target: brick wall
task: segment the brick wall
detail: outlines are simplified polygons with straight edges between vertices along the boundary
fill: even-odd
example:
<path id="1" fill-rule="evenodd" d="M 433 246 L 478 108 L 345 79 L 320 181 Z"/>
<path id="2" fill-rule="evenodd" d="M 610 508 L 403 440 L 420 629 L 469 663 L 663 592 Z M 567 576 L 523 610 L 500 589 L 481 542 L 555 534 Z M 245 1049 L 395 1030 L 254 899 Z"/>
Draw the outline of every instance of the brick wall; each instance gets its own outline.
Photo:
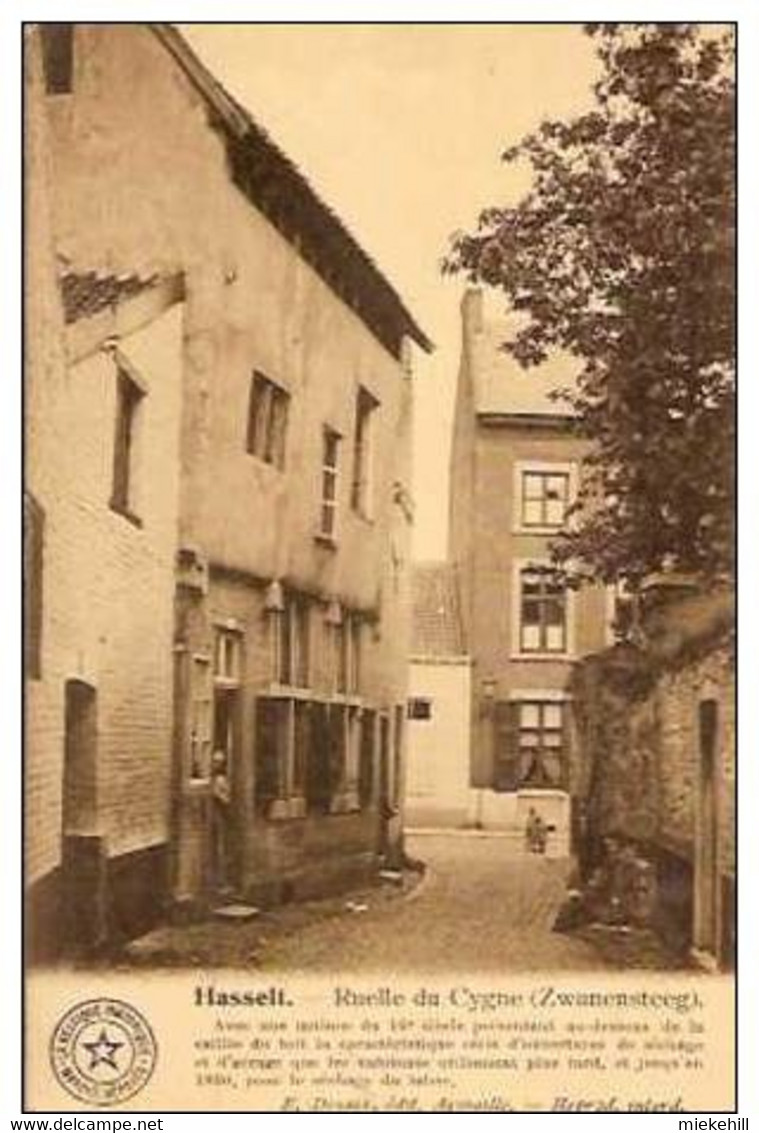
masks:
<path id="1" fill-rule="evenodd" d="M 718 594 L 672 603 L 649 623 L 645 648 L 621 645 L 587 659 L 578 668 L 573 683 L 575 712 L 588 775 L 582 787 L 589 823 L 585 850 L 590 860 L 601 860 L 603 839 L 610 834 L 632 842 L 659 863 L 662 903 L 672 902 L 688 940 L 697 939 L 704 916 L 698 897 L 705 873 L 718 877 L 716 903 L 720 925 L 709 948 L 728 963 L 732 947 L 731 915 L 735 869 L 735 692 L 730 595 Z M 713 785 L 703 777 L 700 712 L 705 700 L 717 705 Z M 714 830 L 705 830 L 708 796 L 714 799 Z M 716 862 L 711 866 L 711 839 L 715 845 Z"/>
<path id="2" fill-rule="evenodd" d="M 111 857 L 157 843 L 167 838 L 170 737 L 173 565 L 177 523 L 181 308 L 176 306 L 148 326 L 121 341 L 119 348 L 145 383 L 140 442 L 140 527 L 110 509 L 117 368 L 112 353 L 99 350 L 71 365 L 59 389 L 50 389 L 29 458 L 29 486 L 45 513 L 41 679 L 28 681 L 27 789 L 28 877 L 31 882 L 60 863 L 65 681 L 78 678 L 97 689 L 97 731 L 101 832 Z"/>

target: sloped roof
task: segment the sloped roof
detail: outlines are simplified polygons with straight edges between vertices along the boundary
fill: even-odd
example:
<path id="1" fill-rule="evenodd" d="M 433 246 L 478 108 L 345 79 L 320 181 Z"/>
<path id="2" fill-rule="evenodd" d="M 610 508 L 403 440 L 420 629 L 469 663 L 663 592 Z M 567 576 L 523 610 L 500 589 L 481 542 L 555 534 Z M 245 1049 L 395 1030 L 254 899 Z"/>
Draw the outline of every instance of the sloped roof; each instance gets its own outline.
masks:
<path id="1" fill-rule="evenodd" d="M 157 284 L 160 278 L 157 274 L 142 278 L 136 274 L 100 274 L 95 271 L 79 272 L 67 271 L 59 280 L 65 322 L 69 324 L 98 313 Z"/>
<path id="2" fill-rule="evenodd" d="M 412 569 L 412 655 L 428 657 L 459 657 L 466 652 L 456 576 L 452 565 L 444 562 L 417 563 Z"/>
<path id="3" fill-rule="evenodd" d="M 538 366 L 524 369 L 515 358 L 503 349 L 504 342 L 513 340 L 520 326 L 520 316 L 513 315 L 504 317 L 483 319 L 471 337 L 469 345 L 473 376 L 476 413 L 485 415 L 546 416 L 570 419 L 576 415 L 567 400 L 555 400 L 550 396 L 555 390 L 574 387 L 579 362 L 566 353 L 557 351 Z"/>
<path id="4" fill-rule="evenodd" d="M 426 351 L 432 351 L 432 344 L 408 311 L 399 295 L 335 213 L 322 201 L 293 161 L 285 155 L 247 110 L 236 101 L 207 69 L 180 33 L 169 24 L 151 24 L 152 29 L 208 103 L 216 123 L 226 135 L 231 174 L 238 187 L 296 248 L 301 255 L 390 351 L 398 357 L 402 336 L 407 335 Z"/>

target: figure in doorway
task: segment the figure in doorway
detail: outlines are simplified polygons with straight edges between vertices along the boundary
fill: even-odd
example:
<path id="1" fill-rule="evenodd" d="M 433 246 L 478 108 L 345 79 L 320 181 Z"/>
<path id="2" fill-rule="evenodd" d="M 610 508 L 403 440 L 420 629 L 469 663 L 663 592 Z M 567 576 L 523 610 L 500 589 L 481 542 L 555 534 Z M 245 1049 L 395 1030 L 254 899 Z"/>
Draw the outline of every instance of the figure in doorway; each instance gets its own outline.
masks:
<path id="1" fill-rule="evenodd" d="M 211 783 L 211 803 L 212 807 L 211 826 L 213 885 L 221 893 L 230 891 L 230 844 L 231 794 L 227 763 L 227 754 L 222 750 L 215 750 L 212 756 Z"/>

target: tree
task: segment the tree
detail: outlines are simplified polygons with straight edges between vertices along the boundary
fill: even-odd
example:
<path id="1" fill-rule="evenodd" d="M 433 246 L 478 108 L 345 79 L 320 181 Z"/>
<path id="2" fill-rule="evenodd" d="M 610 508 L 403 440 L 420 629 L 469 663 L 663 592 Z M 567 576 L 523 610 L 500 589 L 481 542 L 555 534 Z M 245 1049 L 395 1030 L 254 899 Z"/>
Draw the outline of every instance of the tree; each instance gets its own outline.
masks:
<path id="1" fill-rule="evenodd" d="M 511 309 L 525 313 L 525 325 L 505 347 L 525 367 L 537 365 L 555 348 L 567 350 L 581 362 L 577 388 L 563 392 L 576 409 L 578 427 L 593 443 L 571 531 L 554 546 L 554 555 L 576 579 L 627 580 L 634 585 L 649 573 L 671 568 L 713 579 L 731 570 L 733 557 L 735 392 L 734 133 L 733 45 L 730 31 L 682 24 L 588 25 L 603 67 L 592 110 L 570 122 L 547 121 L 502 156 L 507 163 L 525 159 L 532 167 L 532 187 L 516 206 L 486 209 L 473 233 L 455 235 L 444 269 L 501 290 Z"/>

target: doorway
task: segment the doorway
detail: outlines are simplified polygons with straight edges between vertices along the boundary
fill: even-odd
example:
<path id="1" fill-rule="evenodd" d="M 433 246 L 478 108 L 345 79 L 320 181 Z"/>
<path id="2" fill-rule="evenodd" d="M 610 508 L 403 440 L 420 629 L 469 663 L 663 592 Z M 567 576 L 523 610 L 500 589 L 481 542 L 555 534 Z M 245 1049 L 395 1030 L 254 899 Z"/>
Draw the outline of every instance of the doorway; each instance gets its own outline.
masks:
<path id="1" fill-rule="evenodd" d="M 64 751 L 62 793 L 61 848 L 62 870 L 62 927 L 66 946 L 92 948 L 102 943 L 106 934 L 106 859 L 103 839 L 99 826 L 98 801 L 97 689 L 80 679 L 66 681 L 64 688 Z"/>
<path id="2" fill-rule="evenodd" d="M 223 894 L 237 887 L 241 873 L 241 853 L 237 804 L 240 795 L 238 781 L 240 770 L 237 754 L 239 743 L 240 687 L 218 687 L 214 688 L 213 709 L 213 739 L 211 763 L 210 870 L 211 889 Z"/>

